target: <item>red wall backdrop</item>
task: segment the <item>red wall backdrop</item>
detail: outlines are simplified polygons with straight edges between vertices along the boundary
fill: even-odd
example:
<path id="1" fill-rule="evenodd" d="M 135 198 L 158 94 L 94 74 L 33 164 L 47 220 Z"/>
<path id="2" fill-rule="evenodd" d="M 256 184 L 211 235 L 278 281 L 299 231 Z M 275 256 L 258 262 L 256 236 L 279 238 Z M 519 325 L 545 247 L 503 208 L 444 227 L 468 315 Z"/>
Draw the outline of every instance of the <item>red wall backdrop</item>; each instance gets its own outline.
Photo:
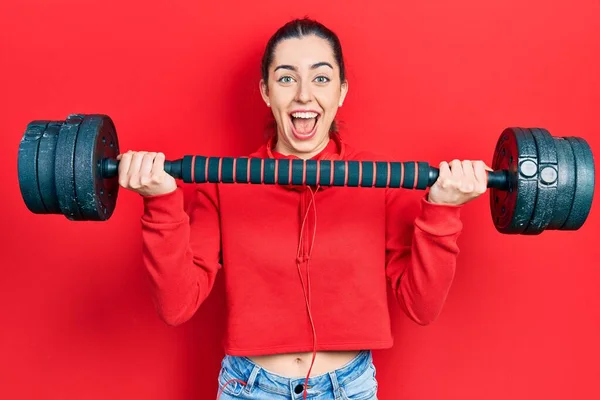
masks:
<path id="1" fill-rule="evenodd" d="M 174 400 L 215 398 L 223 329 L 223 286 L 221 280 L 193 320 L 175 329 L 162 324 L 153 309 L 140 256 L 140 198 L 121 190 L 115 216 L 106 223 L 73 223 L 60 216 L 37 216 L 27 212 L 19 193 L 16 165 L 17 148 L 26 124 L 33 119 L 63 119 L 70 113 L 107 113 L 116 123 L 122 150 L 161 150 L 171 159 L 190 154 L 245 156 L 261 143 L 268 113 L 258 93 L 260 55 L 270 34 L 290 18 L 308 15 L 324 22 L 342 36 L 351 90 L 340 114 L 347 140 L 360 147 L 388 154 L 394 160 L 422 159 L 434 163 L 455 158 L 490 160 L 500 131 L 507 126 L 542 126 L 557 136 L 583 136 L 600 155 L 600 22 L 600 3 L 596 0 L 560 2 L 511 0 L 493 1 L 284 1 L 115 1 L 17 0 L 0 3 L 0 82 L 2 210 L 0 297 L 0 399 L 116 399 Z M 547 232 L 535 237 L 501 235 L 493 229 L 486 195 L 464 208 L 464 230 L 456 279 L 443 312 L 434 324 L 422 328 L 409 321 L 392 301 L 395 347 L 374 354 L 383 399 L 599 399 L 600 342 L 600 247 L 597 242 L 600 225 L 600 211 L 596 200 L 586 225 L 578 232 Z"/>

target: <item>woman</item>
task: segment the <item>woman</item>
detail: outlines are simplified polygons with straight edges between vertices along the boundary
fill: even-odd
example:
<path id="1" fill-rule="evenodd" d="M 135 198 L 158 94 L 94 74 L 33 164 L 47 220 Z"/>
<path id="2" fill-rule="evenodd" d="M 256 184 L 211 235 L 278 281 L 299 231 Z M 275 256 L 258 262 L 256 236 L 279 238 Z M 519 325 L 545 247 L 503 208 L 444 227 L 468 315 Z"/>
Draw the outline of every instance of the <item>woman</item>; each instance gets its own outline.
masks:
<path id="1" fill-rule="evenodd" d="M 377 383 L 370 350 L 392 347 L 392 340 L 386 294 L 386 282 L 391 285 L 403 310 L 418 324 L 428 324 L 439 314 L 453 279 L 458 249 L 456 242 L 462 228 L 460 206 L 486 192 L 486 168 L 482 161 L 441 163 L 439 178 L 424 196 L 412 190 L 271 185 L 201 184 L 196 188 L 194 205 L 187 214 L 183 207 L 183 194 L 173 178 L 163 171 L 164 154 L 130 151 L 120 156 L 119 185 L 143 195 L 142 229 L 144 246 L 143 261 L 150 274 L 159 315 L 170 325 L 180 324 L 191 318 L 211 290 L 218 272 L 223 267 L 227 299 L 227 328 L 224 340 L 225 355 L 219 377 L 220 398 L 281 399 L 316 397 L 320 399 L 376 399 Z M 276 125 L 275 134 L 250 157 L 289 159 L 377 160 L 377 156 L 354 149 L 340 138 L 334 119 L 349 92 L 341 46 L 336 35 L 318 22 L 306 19 L 293 21 L 280 28 L 268 42 L 263 58 L 260 88 L 265 105 L 271 108 Z"/>

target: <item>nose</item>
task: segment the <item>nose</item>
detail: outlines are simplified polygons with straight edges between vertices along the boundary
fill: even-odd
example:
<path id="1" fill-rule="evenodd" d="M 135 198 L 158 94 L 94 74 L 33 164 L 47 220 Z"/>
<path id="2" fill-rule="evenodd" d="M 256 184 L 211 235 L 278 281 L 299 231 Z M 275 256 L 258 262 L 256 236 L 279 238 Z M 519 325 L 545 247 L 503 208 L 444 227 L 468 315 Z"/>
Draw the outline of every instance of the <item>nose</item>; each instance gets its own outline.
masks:
<path id="1" fill-rule="evenodd" d="M 302 81 L 298 84 L 297 89 L 295 101 L 302 103 L 306 103 L 310 101 L 312 97 L 311 86 L 310 88 L 310 83 L 305 81 Z"/>

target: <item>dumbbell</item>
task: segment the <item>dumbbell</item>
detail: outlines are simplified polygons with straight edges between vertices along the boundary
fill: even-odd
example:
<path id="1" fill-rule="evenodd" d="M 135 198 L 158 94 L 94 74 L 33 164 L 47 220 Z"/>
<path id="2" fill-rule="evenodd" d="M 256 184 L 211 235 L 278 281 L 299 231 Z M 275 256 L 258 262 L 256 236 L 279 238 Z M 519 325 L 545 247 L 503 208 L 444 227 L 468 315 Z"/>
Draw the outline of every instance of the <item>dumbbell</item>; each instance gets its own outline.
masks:
<path id="1" fill-rule="evenodd" d="M 488 187 L 490 191 L 490 208 L 495 228 L 502 234 L 538 234 L 546 230 L 577 230 L 585 223 L 593 201 L 595 176 L 594 161 L 590 147 L 584 139 L 577 137 L 552 137 L 546 129 L 511 127 L 503 130 L 496 144 L 492 165 L 494 171 L 488 173 Z M 115 126 L 110 117 L 102 114 L 71 114 L 63 121 L 36 120 L 29 123 L 20 142 L 18 156 L 18 177 L 22 197 L 28 209 L 35 214 L 61 214 L 73 221 L 106 221 L 114 212 L 119 188 L 117 176 L 119 147 Z M 165 172 L 186 183 L 221 183 L 340 186 L 423 190 L 434 184 L 440 170 L 422 161 L 394 162 L 343 160 L 303 160 L 193 156 L 188 155 L 180 159 L 165 162 Z"/>

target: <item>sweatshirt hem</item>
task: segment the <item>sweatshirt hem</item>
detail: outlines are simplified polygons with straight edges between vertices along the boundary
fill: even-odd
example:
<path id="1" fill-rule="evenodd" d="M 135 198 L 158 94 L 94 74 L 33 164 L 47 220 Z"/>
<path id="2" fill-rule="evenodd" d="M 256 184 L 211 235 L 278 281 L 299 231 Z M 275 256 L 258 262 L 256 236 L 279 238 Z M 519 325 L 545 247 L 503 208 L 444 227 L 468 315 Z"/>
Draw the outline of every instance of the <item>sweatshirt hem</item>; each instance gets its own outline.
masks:
<path id="1" fill-rule="evenodd" d="M 236 348 L 225 346 L 225 353 L 232 356 L 249 356 L 268 355 L 298 352 L 313 352 L 313 345 L 309 344 L 304 346 L 300 345 L 271 346 L 267 347 L 258 347 Z M 379 349 L 385 349 L 393 347 L 393 339 L 390 340 L 380 341 L 354 342 L 334 343 L 318 343 L 316 351 L 347 351 L 356 350 Z"/>
<path id="2" fill-rule="evenodd" d="M 428 201 L 425 196 L 421 200 L 422 207 L 420 215 L 415 219 L 415 226 L 424 232 L 430 235 L 439 237 L 456 235 L 460 233 L 462 229 L 461 212 L 463 205 L 449 205 L 432 203 Z"/>
<path id="3" fill-rule="evenodd" d="M 152 196 L 143 196 L 143 210 L 142 221 L 149 223 L 179 223 L 187 221 L 187 214 L 184 209 L 184 198 L 182 189 L 178 187 L 177 189 L 171 192 L 164 194 Z"/>

